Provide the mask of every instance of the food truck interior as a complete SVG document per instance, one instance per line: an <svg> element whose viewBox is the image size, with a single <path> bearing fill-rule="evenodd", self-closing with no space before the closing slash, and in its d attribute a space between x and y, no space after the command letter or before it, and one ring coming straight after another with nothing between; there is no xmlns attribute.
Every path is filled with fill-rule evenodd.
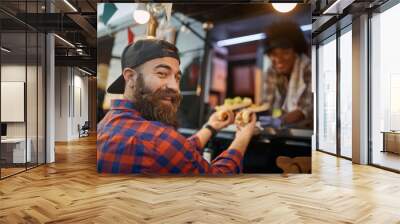
<svg viewBox="0 0 400 224"><path fill-rule="evenodd" d="M204 47L198 49L201 53L194 57L190 64L184 68L181 89L183 93L183 99L180 110L179 116L181 127L180 132L188 136L192 134L205 123L208 115L221 105L235 98L249 98L257 105L262 105L262 95L265 90L264 84L266 76L266 71L271 64L265 52L265 29L272 24L287 20L296 21L301 28L308 45L310 48L311 28L311 18L310 11L307 5L301 5L291 12L286 14L280 13L267 4L255 4L201 5L194 7L189 4L174 4L174 10L201 23L208 28L203 35L198 37L204 42ZM244 159L244 173L279 173L283 171L277 163L277 158L281 156L293 158L297 157L306 158L305 163L311 164L311 143L312 127L281 126L277 128L258 125L259 131L253 138ZM234 136L234 127L228 127L210 141L208 147L213 159L228 147ZM189 31L197 32L190 27L190 23L186 23L177 16L175 16ZM269 114L263 111L257 117L262 119L262 114ZM302 170L302 172L309 172L309 170Z"/></svg>

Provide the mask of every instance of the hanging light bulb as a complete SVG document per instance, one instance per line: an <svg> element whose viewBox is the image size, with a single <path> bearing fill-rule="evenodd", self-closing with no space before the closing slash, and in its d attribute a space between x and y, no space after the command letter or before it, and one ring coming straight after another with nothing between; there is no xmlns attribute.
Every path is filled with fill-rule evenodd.
<svg viewBox="0 0 400 224"><path fill-rule="evenodd" d="M288 12L292 10L296 7L297 3L272 3L273 8L278 11L284 13Z"/></svg>
<svg viewBox="0 0 400 224"><path fill-rule="evenodd" d="M202 26L204 30L209 30L213 28L214 26L212 22L211 21L207 21L203 23Z"/></svg>
<svg viewBox="0 0 400 224"><path fill-rule="evenodd" d="M135 10L133 14L134 19L137 23L142 24L144 24L148 22L150 18L150 13L147 11L144 3L137 3L139 4L137 8Z"/></svg>
<svg viewBox="0 0 400 224"><path fill-rule="evenodd" d="M185 33L186 33L187 29L186 26L182 25L180 28L180 32Z"/></svg>

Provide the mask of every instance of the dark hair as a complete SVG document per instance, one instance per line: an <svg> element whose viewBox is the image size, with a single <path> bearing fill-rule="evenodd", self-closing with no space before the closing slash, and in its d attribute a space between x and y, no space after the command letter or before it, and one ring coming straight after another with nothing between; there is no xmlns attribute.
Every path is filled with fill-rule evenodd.
<svg viewBox="0 0 400 224"><path fill-rule="evenodd" d="M304 53L308 55L309 53L309 49L308 44L304 36L303 32L300 28L298 24L292 21L288 20L283 20L285 21L276 22L267 27L266 32L266 36L265 47L267 53L274 48L281 46L288 48L292 48L299 54Z"/></svg>

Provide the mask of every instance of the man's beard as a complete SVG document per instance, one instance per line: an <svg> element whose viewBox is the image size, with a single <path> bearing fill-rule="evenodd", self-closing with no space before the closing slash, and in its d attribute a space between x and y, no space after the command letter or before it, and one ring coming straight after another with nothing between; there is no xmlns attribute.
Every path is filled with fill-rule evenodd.
<svg viewBox="0 0 400 224"><path fill-rule="evenodd" d="M141 116L147 120L155 121L159 121L168 125L170 125L177 129L178 126L177 111L181 101L181 96L178 92L174 90L169 88L165 89L159 88L155 92L151 92L145 85L143 78L143 74L139 72L138 76L134 91L134 97L135 101L136 109L140 112ZM165 104L162 100L166 98L170 98L170 103Z"/></svg>

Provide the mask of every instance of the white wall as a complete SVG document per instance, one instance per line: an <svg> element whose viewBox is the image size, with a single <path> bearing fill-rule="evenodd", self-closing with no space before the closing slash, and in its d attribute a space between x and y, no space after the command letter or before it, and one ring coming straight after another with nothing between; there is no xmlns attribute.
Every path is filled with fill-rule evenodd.
<svg viewBox="0 0 400 224"><path fill-rule="evenodd" d="M56 67L56 76L55 107L55 121L56 127L55 141L67 141L79 138L78 128L78 124L82 126L86 120L88 122L88 78L81 72L78 69L70 67ZM82 111L80 112L80 105Z"/></svg>
<svg viewBox="0 0 400 224"><path fill-rule="evenodd" d="M26 73L25 69L26 69L25 65L21 65L15 64L13 65L2 65L1 68L1 81L9 81L14 82L12 81L25 82L26 84L25 75ZM10 137L25 137L25 123L23 122L10 122L8 123L7 124L7 136ZM7 110L7 108L1 108L1 110ZM28 66L28 70L32 69Z"/></svg>
<svg viewBox="0 0 400 224"><path fill-rule="evenodd" d="M55 70L55 87L56 85L55 92L55 141L68 141L68 126L67 124L69 115L68 110L69 105L68 102L69 98L68 93L69 84L68 67L56 67Z"/></svg>
<svg viewBox="0 0 400 224"><path fill-rule="evenodd" d="M72 109L72 115L73 119L71 121L71 138L76 138L79 136L78 129L78 123L81 127L83 125L85 121L88 121L88 78L79 75L83 73L76 74L77 70L75 70L74 79L73 86L74 84L74 91L72 92L73 96L70 97L74 100L73 104L70 105L75 105Z"/></svg>
<svg viewBox="0 0 400 224"><path fill-rule="evenodd" d="M26 68L29 74L33 74L33 69L36 75L36 69L32 66L27 66L27 68L23 65L13 64L7 65L1 65L1 81L11 81L26 82L25 78L26 72ZM7 137L25 137L25 122L7 122ZM36 89L28 88L27 98L27 103L29 104L36 99ZM36 123L36 114L28 113L27 116L28 122L35 120ZM31 84L32 80L29 80L30 84L36 85L36 81ZM1 108L1 110L7 110L7 108ZM28 125L28 128L33 126L32 125ZM28 129L28 134L30 133ZM28 91L32 90L33 92ZM35 106L36 108L36 103ZM35 129L36 131L36 126Z"/></svg>
<svg viewBox="0 0 400 224"><path fill-rule="evenodd" d="M37 67L31 65L25 66L25 64L3 64L1 67L1 81L20 82L24 82L26 86L26 108L24 104L21 113L26 113L27 117L25 121L21 122L6 122L7 126L7 138L25 138L25 134L29 140L31 150L32 160L30 161L36 162L36 158L39 158L39 163L44 163L44 132L45 134L44 127L45 122L44 119L44 94L45 90L43 89L44 83L42 70L41 66ZM6 110L12 110L12 109L3 107L1 110L8 113L14 113ZM3 95L2 97L8 97Z"/></svg>

